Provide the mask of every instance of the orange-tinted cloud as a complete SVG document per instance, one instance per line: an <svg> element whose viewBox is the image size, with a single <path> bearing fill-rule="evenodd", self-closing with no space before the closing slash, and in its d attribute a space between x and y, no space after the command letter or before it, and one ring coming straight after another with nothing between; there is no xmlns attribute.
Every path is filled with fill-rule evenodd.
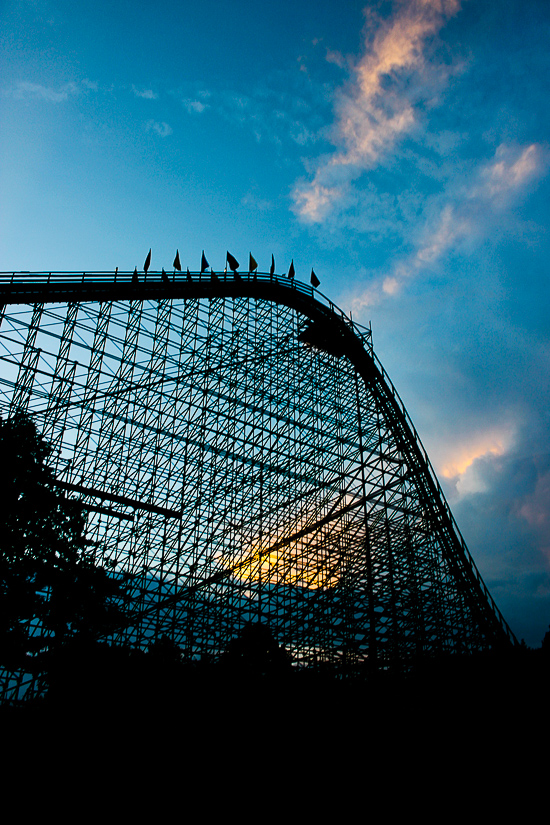
<svg viewBox="0 0 550 825"><path fill-rule="evenodd" d="M334 141L338 151L321 163L312 181L299 184L294 191L296 210L301 217L311 222L320 222L325 218L333 204L339 201L345 191L345 184L375 164L380 156L391 148L398 139L411 131L416 120L414 107L397 81L407 74L425 68L424 48L428 38L438 32L448 18L460 10L460 0L413 0L399 5L396 13L389 19L380 23L372 42L366 42L367 52L354 69L354 79L350 88L341 91L337 99L337 121L334 132Z"/></svg>
<svg viewBox="0 0 550 825"><path fill-rule="evenodd" d="M504 439L499 436L489 436L488 438L476 443L463 445L451 456L443 466L441 470L442 476L448 479L455 478L464 474L472 465L476 459L487 456L498 456L503 455L507 448Z"/></svg>
<svg viewBox="0 0 550 825"><path fill-rule="evenodd" d="M455 484L456 490L460 495L475 492L481 492L487 489L485 481L478 473L476 463L481 459L488 459L505 455L513 445L515 440L515 428L511 426L504 426L500 428L472 436L462 443L452 444L442 450L436 465L438 474Z"/></svg>

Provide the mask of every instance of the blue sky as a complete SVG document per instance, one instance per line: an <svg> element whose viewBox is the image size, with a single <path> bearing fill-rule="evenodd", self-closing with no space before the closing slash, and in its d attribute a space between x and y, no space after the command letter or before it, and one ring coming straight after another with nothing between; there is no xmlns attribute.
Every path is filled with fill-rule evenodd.
<svg viewBox="0 0 550 825"><path fill-rule="evenodd" d="M0 8L0 270L104 270L141 268L149 247L153 247L152 268L169 267L178 246L183 266L197 269L203 247L213 267L223 269L226 248L243 262L250 249L265 270L274 252L278 271L285 271L293 257L298 278L306 280L313 265L326 295L364 324L372 321L375 349L400 393L427 448L468 545L492 593L517 636L538 646L550 623L550 363L548 250L550 4L539 0L411 0L380 3L282 0L266 7L254 2L102 2L55 0L4 0Z"/></svg>

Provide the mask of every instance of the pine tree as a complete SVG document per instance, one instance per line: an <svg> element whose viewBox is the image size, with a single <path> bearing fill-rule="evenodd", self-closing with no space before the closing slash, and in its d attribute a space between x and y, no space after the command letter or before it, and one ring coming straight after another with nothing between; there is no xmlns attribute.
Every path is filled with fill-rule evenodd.
<svg viewBox="0 0 550 825"><path fill-rule="evenodd" d="M0 454L2 458L0 477L0 498L3 514L0 524L0 664L8 668L42 669L44 658L62 648L75 638L92 639L106 629L121 615L115 599L121 595L119 588L103 569L96 567L85 555L85 513L78 500L68 498L56 485L56 479L46 463L52 449L41 437L31 419L24 415L18 414L6 420L0 419Z"/></svg>

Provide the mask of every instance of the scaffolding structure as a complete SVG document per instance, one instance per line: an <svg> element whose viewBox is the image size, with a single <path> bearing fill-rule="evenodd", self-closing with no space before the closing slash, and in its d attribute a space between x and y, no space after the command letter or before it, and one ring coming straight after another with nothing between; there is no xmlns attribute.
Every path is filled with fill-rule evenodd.
<svg viewBox="0 0 550 825"><path fill-rule="evenodd" d="M281 276L253 273L193 273L185 276L150 273L137 279L130 273L11 273L0 276L0 416L24 410L53 447L52 465L60 487L81 501L88 513L87 540L95 561L128 586L132 605L111 641L143 647L166 635L191 659L217 659L248 621L266 624L297 667L327 667L346 676L368 668L408 667L417 657L487 649L516 641L487 590L459 532L422 445L400 399L372 349L370 330L358 326L315 290Z"/></svg>

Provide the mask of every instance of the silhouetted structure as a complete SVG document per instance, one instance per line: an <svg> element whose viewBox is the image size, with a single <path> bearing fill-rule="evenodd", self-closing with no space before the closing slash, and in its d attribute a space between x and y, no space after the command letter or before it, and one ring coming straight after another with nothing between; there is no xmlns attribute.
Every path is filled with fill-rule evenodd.
<svg viewBox="0 0 550 825"><path fill-rule="evenodd" d="M74 652L82 645L87 646L97 638L116 629L125 618L119 606L124 600L124 592L115 579L91 561L86 552L85 516L78 500L68 498L58 485L46 462L50 449L37 432L34 422L19 413L6 420L0 419L0 454L2 458L2 472L0 476L0 500L2 504L2 518L0 526L0 667L15 673L29 671L44 688L50 685L50 676L64 664L69 667Z"/></svg>
<svg viewBox="0 0 550 825"><path fill-rule="evenodd" d="M27 411L55 450L53 468L62 489L78 494L89 515L87 538L99 563L127 585L133 604L126 621L110 639L144 649L157 639L166 638L180 647L188 659L218 659L250 621L265 626L298 667L323 667L348 676L367 670L406 669L419 658L506 646L516 641L491 598L464 543L417 434L398 395L372 349L371 330L356 325L317 291L288 277L256 272L210 276L203 252L202 272L167 278L160 273L18 273L0 276L0 300L4 305L0 342L3 356L1 414Z"/></svg>

